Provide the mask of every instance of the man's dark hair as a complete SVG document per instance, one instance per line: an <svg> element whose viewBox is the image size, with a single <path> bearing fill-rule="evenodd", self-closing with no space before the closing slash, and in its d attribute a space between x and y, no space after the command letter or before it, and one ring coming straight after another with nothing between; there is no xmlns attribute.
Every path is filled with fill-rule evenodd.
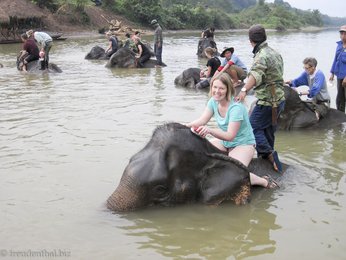
<svg viewBox="0 0 346 260"><path fill-rule="evenodd" d="M29 39L28 38L27 34L26 33L22 33L21 35L21 39L22 38L25 40Z"/></svg>

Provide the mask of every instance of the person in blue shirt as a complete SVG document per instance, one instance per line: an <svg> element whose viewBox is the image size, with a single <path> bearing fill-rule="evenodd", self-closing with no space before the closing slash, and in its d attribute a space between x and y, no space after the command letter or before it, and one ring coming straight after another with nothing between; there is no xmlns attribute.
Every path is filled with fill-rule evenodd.
<svg viewBox="0 0 346 260"><path fill-rule="evenodd" d="M341 41L338 41L337 44L336 51L331 70L330 81L334 81L334 75L336 75L337 79L337 88L336 105L337 109L343 112L345 112L346 97L346 25L342 25L344 26L341 26L339 31L340 33L340 37Z"/></svg>
<svg viewBox="0 0 346 260"><path fill-rule="evenodd" d="M304 72L302 72L300 76L293 80L285 81L298 92L299 96L305 95L312 100L312 108L316 113L317 120L321 117L325 116L328 111L329 106L330 102L330 96L327 89L326 79L323 72L321 70L317 70L317 60L312 57L308 57L303 60L303 64ZM310 88L307 90L300 91L296 88L300 86L307 86Z"/></svg>
<svg viewBox="0 0 346 260"><path fill-rule="evenodd" d="M202 115L197 119L185 125L191 127L193 131L202 137L209 135L213 136L215 138L210 142L221 150L227 152L229 156L248 166L254 156L256 143L255 139L246 108L243 104L234 100L235 90L230 76L226 73L223 73L212 80L209 94L211 97ZM250 172L250 181L252 185L259 185L268 188L275 188L279 186L275 181L268 176L260 177ZM211 128L206 125L214 115L218 128Z"/></svg>
<svg viewBox="0 0 346 260"><path fill-rule="evenodd" d="M243 62L239 59L239 57L234 54L234 48L232 47L228 47L230 48L225 48L221 54L220 57L224 58L221 62L220 66L215 74L216 76L219 73L227 72L231 77L234 84L234 87L238 86L246 77L247 75L247 68Z"/></svg>

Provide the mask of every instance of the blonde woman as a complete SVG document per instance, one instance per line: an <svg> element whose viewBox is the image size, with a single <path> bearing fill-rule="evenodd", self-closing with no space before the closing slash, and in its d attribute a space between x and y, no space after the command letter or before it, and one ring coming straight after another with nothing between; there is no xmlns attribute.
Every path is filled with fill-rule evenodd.
<svg viewBox="0 0 346 260"><path fill-rule="evenodd" d="M205 137L209 134L215 138L210 142L219 149L228 153L228 156L238 160L246 166L248 166L254 155L255 151L255 139L246 108L243 104L234 100L235 91L230 76L223 72L212 80L209 94L211 97L202 115L197 119L187 124L187 126L192 128L196 133L202 137ZM268 176L259 177L253 173L250 173L250 181L252 185L259 185L269 189L278 187L278 184ZM214 115L218 128L211 128L206 125Z"/></svg>

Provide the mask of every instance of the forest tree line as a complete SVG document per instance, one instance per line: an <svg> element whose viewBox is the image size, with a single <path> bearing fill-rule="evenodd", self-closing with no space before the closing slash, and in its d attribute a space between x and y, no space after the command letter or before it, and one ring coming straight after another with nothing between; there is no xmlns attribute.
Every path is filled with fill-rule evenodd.
<svg viewBox="0 0 346 260"><path fill-rule="evenodd" d="M260 23L266 27L280 30L293 29L298 29L303 27L312 26L320 27L330 25L342 21L321 14L319 10L314 10L304 11L296 8L292 8L288 3L281 0L275 0L274 3L266 3L265 0L164 0L103 0L101 7L124 16L128 19L142 26L148 26L152 19L157 19L164 28L173 30L188 29L203 29L207 27L214 27L218 29L235 29L248 28L253 24ZM53 12L57 11L61 7L65 5L69 5L77 11L82 13L86 5L93 5L92 0L31 0L36 4L41 7L47 8Z"/></svg>

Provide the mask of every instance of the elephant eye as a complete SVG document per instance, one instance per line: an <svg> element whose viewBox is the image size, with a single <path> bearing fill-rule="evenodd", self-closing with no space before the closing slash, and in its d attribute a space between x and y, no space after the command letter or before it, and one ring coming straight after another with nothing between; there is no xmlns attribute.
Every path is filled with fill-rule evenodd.
<svg viewBox="0 0 346 260"><path fill-rule="evenodd" d="M163 185L158 185L153 188L153 192L155 195L159 195L164 194L167 192L167 187L166 187Z"/></svg>

